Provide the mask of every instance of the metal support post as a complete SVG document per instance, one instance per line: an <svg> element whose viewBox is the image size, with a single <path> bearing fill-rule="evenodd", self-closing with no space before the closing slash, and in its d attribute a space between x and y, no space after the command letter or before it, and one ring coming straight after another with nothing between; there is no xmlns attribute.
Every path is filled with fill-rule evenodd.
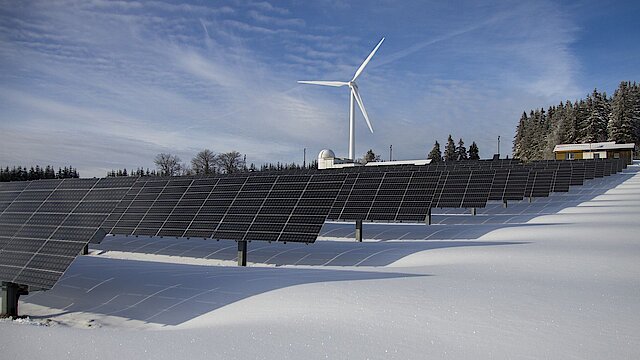
<svg viewBox="0 0 640 360"><path fill-rule="evenodd" d="M14 318L18 316L18 302L20 295L27 295L28 293L26 285L20 285L15 283L7 282L2 282L2 302L0 312L0 317L12 317Z"/></svg>
<svg viewBox="0 0 640 360"><path fill-rule="evenodd" d="M428 208L426 217L425 221L426 225L431 225L432 223L432 213L431 208Z"/></svg>
<svg viewBox="0 0 640 360"><path fill-rule="evenodd" d="M238 266L246 266L247 264L247 241L238 241L238 251L237 255L238 262Z"/></svg>
<svg viewBox="0 0 640 360"><path fill-rule="evenodd" d="M474 208L471 208L471 214L472 216L476 216L477 214L477 210L474 206Z"/></svg>
<svg viewBox="0 0 640 360"><path fill-rule="evenodd" d="M503 208L507 208L508 207L508 203L507 200L503 200Z"/></svg>
<svg viewBox="0 0 640 360"><path fill-rule="evenodd" d="M355 225L355 237L356 241L361 242L362 242L363 236L362 231L363 227L362 220L356 220Z"/></svg>

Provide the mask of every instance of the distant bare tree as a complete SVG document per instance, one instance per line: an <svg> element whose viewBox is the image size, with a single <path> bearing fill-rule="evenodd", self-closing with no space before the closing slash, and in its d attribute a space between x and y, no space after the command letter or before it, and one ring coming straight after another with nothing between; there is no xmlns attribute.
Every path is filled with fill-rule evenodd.
<svg viewBox="0 0 640 360"><path fill-rule="evenodd" d="M161 153L155 156L154 162L157 167L159 171L161 176L173 176L180 175L182 167L181 164L181 159L176 155L169 154L165 153Z"/></svg>
<svg viewBox="0 0 640 360"><path fill-rule="evenodd" d="M217 156L217 164L220 169L224 172L228 174L235 173L243 170L245 165L244 160L242 156L238 151L232 151L227 153L222 153Z"/></svg>
<svg viewBox="0 0 640 360"><path fill-rule="evenodd" d="M184 176L194 175L194 172L192 168L185 162L184 162L180 164L180 167L177 173L177 175Z"/></svg>
<svg viewBox="0 0 640 360"><path fill-rule="evenodd" d="M212 174L216 172L216 165L217 159L216 155L212 151L208 149L204 149L197 154L191 161L191 166L194 173L198 175L207 175Z"/></svg>

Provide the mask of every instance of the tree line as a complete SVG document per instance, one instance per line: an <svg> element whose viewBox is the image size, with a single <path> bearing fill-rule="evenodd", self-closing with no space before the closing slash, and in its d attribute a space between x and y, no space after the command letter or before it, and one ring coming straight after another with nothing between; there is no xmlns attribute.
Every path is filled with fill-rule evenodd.
<svg viewBox="0 0 640 360"><path fill-rule="evenodd" d="M475 142L472 142L467 152L463 139L461 137L456 145L450 133L445 146L444 153L442 153L439 142L436 140L434 146L428 154L426 159L431 159L433 163L440 163L444 161L450 162L452 161L475 160L479 160L479 148Z"/></svg>
<svg viewBox="0 0 640 360"><path fill-rule="evenodd" d="M553 149L557 144L586 143L612 141L619 143L640 143L640 84L622 81L611 98L604 92L600 92L596 89L584 99L572 102L568 100L546 109L542 108L523 113L518 123L513 143L513 153L514 157L527 161L531 160L554 159Z"/></svg>
<svg viewBox="0 0 640 360"><path fill-rule="evenodd" d="M45 179L56 179L75 178L79 178L79 174L76 168L70 167L58 168L57 172L52 166L42 167L38 165L29 168L20 166L9 168L7 165L4 169L0 167L0 182L19 181L25 181Z"/></svg>
<svg viewBox="0 0 640 360"><path fill-rule="evenodd" d="M152 170L141 167L129 170L125 169L112 170L107 172L107 177L130 176L171 176L194 175L227 174L246 172L295 170L317 168L317 159L299 164L294 162L290 163L265 163L257 167L253 162L247 167L246 157L237 151L217 154L207 148L196 154L189 163L184 162L178 155L167 153L160 153L153 159L157 169ZM464 142L461 138L456 147L450 134L444 155L440 152L440 146L437 141L428 156L434 162L466 160L479 160L479 149L474 141L467 152ZM381 161L381 156L369 149L362 158L355 160L363 164L374 161Z"/></svg>
<svg viewBox="0 0 640 360"><path fill-rule="evenodd" d="M170 176L193 175L230 174L243 172L266 171L276 171L315 168L317 167L317 159L301 165L294 162L290 163L266 163L258 167L253 163L247 166L246 161L246 156L236 151L217 154L208 149L204 149L196 154L189 163L183 161L178 155L167 153L160 153L155 156L154 161L156 169L152 170L140 168L130 170L124 169L112 170L107 172L107 177L130 176Z"/></svg>

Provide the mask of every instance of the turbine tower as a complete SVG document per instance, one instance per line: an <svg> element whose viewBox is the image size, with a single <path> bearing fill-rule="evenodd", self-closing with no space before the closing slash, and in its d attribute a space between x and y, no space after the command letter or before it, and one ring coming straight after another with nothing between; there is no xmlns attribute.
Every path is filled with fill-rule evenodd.
<svg viewBox="0 0 640 360"><path fill-rule="evenodd" d="M354 160L355 158L355 110L354 101L357 102L358 106L362 113L371 133L373 133L373 129L367 113L358 90L356 80L362 73L364 69L381 45L385 38L383 37L356 71L352 79L348 82L340 81L298 81L298 83L336 87L349 86L350 90L350 102L349 125L349 159Z"/></svg>

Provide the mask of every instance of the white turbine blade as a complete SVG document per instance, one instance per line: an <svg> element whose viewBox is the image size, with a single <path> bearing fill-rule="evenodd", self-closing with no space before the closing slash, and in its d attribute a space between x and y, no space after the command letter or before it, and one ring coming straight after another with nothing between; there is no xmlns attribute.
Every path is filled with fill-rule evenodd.
<svg viewBox="0 0 640 360"><path fill-rule="evenodd" d="M365 67L374 55L382 43L385 39L384 36L377 45L357 70L352 80L353 81L355 81L359 76L361 74Z"/></svg>
<svg viewBox="0 0 640 360"><path fill-rule="evenodd" d="M318 85L327 86L338 87L345 86L349 84L348 82L332 81L298 81L298 83L303 84L307 84Z"/></svg>
<svg viewBox="0 0 640 360"><path fill-rule="evenodd" d="M374 132L366 110L356 87L352 87L351 89L352 91L352 95L356 100L360 109L371 132L372 133Z"/></svg>

